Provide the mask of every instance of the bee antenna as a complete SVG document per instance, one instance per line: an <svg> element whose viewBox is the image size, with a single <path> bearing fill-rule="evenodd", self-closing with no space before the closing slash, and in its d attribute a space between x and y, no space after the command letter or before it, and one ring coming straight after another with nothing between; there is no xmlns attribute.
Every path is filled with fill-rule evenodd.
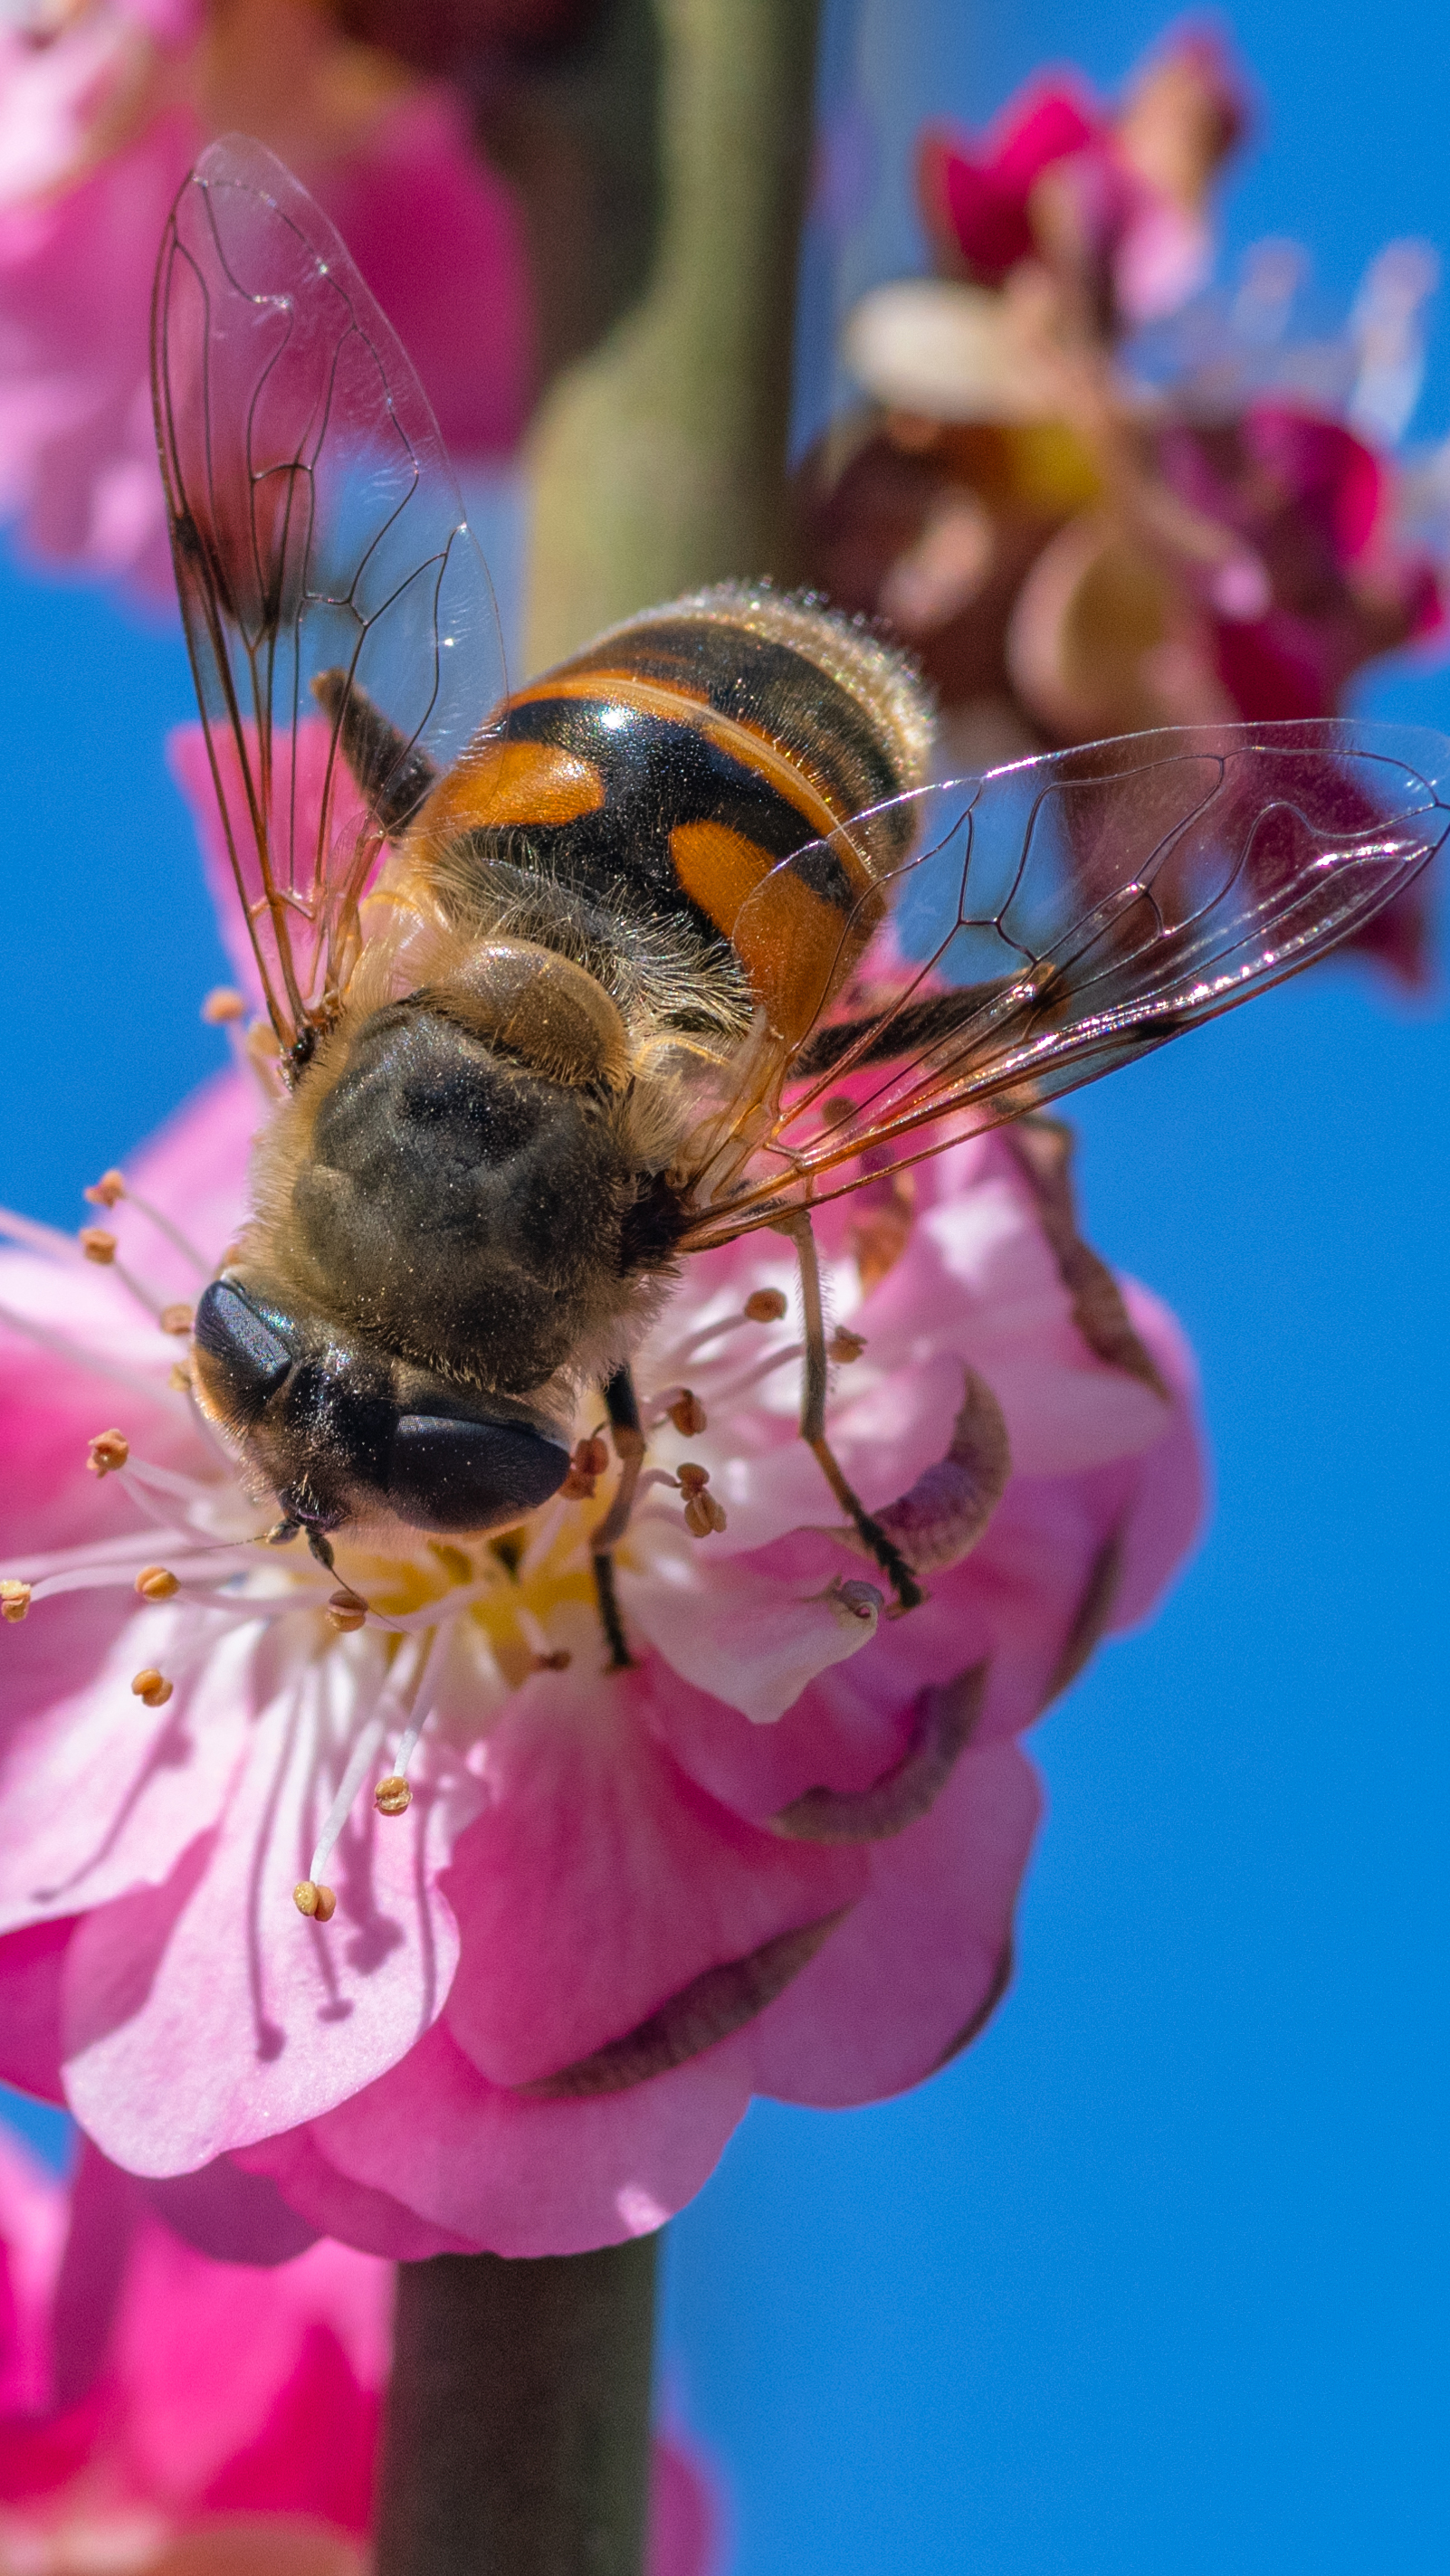
<svg viewBox="0 0 1450 2576"><path fill-rule="evenodd" d="M323 1531L314 1526L309 1526L306 1533L308 1547L315 1559L329 1572L335 1571L334 1553L331 1543Z"/></svg>
<svg viewBox="0 0 1450 2576"><path fill-rule="evenodd" d="M263 1536L263 1543L269 1546L280 1546L288 1543L299 1531L301 1524L297 1518L289 1515L276 1522Z"/></svg>

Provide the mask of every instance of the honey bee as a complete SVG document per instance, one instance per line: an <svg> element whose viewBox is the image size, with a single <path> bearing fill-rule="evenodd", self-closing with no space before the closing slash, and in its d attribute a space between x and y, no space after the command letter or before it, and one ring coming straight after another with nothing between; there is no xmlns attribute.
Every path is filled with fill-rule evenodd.
<svg viewBox="0 0 1450 2576"><path fill-rule="evenodd" d="M324 216L262 147L233 137L209 150L181 190L162 245L153 310L153 389L179 591L232 864L281 1061L282 1093L257 1146L254 1218L195 1314L195 1392L253 1482L326 1565L338 1530L394 1520L434 1534L503 1531L565 1485L581 1390L599 1387L622 1471L593 1543L601 1613L614 1662L628 1660L611 1574L644 1454L629 1357L688 1256L764 1225L790 1236L799 1259L805 1329L800 1433L904 1608L922 1598L915 1572L851 1491L827 1439L828 1363L812 1208L1127 1061L1318 958L1410 880L1450 825L1436 777L1450 745L1350 723L1185 728L1048 755L970 781L931 782L931 709L910 664L869 629L763 586L726 584L640 615L510 696L490 591L437 430L407 357ZM324 822L308 836L298 818L309 781Z"/></svg>

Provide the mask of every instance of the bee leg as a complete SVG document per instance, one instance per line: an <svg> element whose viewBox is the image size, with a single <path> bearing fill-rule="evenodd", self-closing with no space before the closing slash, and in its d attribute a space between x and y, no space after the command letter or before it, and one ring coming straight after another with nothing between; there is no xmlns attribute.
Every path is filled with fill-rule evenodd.
<svg viewBox="0 0 1450 2576"><path fill-rule="evenodd" d="M804 1313L805 1347L800 1435L813 1452L834 1495L848 1515L866 1548L889 1578L902 1610L920 1605L926 1596L910 1565L884 1529L864 1509L842 1471L824 1434L827 1385L827 1352L818 1257L808 1213L803 1210L774 1229L789 1236L795 1245L800 1271Z"/></svg>
<svg viewBox="0 0 1450 2576"><path fill-rule="evenodd" d="M344 669L330 669L313 680L313 693L337 730L339 749L352 777L389 839L398 838L421 806L439 774L424 752L408 743Z"/></svg>
<svg viewBox="0 0 1450 2576"><path fill-rule="evenodd" d="M604 1390L613 1443L621 1466L620 1480L609 1511L593 1534L592 1564L600 1618L610 1655L609 1670L624 1670L632 1666L615 1587L613 1552L628 1526L646 1448L631 1374L627 1365L617 1371Z"/></svg>

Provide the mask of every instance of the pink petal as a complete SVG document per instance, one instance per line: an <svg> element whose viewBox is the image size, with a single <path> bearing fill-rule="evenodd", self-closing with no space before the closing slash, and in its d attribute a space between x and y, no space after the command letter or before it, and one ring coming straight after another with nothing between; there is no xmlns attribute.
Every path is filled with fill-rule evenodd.
<svg viewBox="0 0 1450 2576"><path fill-rule="evenodd" d="M668 2425L654 2437L645 2576L710 2576L721 2566L724 2517L718 2483L698 2453L673 2425Z"/></svg>
<svg viewBox="0 0 1450 2576"><path fill-rule="evenodd" d="M115 1593L79 1593L38 1605L18 1632L23 1654L9 1659L12 1686L0 1754L0 1790L7 1802L8 1830L0 1846L0 1923L6 1927L105 1904L139 1884L167 1880L181 1851L215 1822L232 1790L249 1717L260 1687L256 1631L235 1628L194 1668L197 1615L172 1604L142 1608L123 1592L124 1615L117 1617ZM131 1692L131 1678L149 1665L175 1676L174 1698L160 1711L146 1710Z"/></svg>
<svg viewBox="0 0 1450 2576"><path fill-rule="evenodd" d="M350 2180L323 2156L310 2126L257 2142L230 2159L244 2171L272 2175L292 2207L312 2225L348 2247L395 2262L424 2260L436 2254L476 2250L467 2239L426 2220L387 2191Z"/></svg>
<svg viewBox="0 0 1450 2576"><path fill-rule="evenodd" d="M42 2099L58 2104L64 2099L61 2060L61 1995L64 1958L75 1923L71 1919L45 1921L0 1939L0 2079Z"/></svg>
<svg viewBox="0 0 1450 2576"><path fill-rule="evenodd" d="M445 2015L454 2040L495 2084L521 2085L553 2074L626 2033L702 1971L751 1953L775 1935L819 1920L853 1899L865 1877L855 1854L789 1851L706 1798L678 1771L641 1723L638 1686L630 1674L601 1679L580 1656L567 1675L540 1675L522 1688L486 1744L484 1812L459 1841L446 1881L464 1957Z"/></svg>
<svg viewBox="0 0 1450 2576"><path fill-rule="evenodd" d="M828 1574L811 1588L773 1573L767 1553L711 1561L711 1541L695 1542L682 1531L674 1542L655 1531L645 1574L620 1570L618 1589L627 1620L684 1680L714 1693L759 1725L779 1719L818 1673L860 1652L875 1636L886 1580L875 1567L854 1570L846 1584Z"/></svg>
<svg viewBox="0 0 1450 2576"><path fill-rule="evenodd" d="M785 2099L831 2107L877 2099L920 2080L977 2029L1002 1991L1009 1970L1012 1914L1039 1812L1040 1796L1032 1767L1014 1745L996 1745L965 1753L930 1815L870 1852L871 1889L796 1981L741 2038L757 2089Z"/></svg>
<svg viewBox="0 0 1450 2576"><path fill-rule="evenodd" d="M164 1885L95 1908L79 1929L66 1965L66 2088L77 2116L110 2156L141 2174L190 2173L227 2150L297 2124L357 2089L405 2054L439 2009L457 1962L457 1937L449 1907L431 1882L445 1851L446 1801L420 1794L404 1818L380 1820L369 1805L343 1836L336 1855L337 1916L329 1926L305 1921L292 1903L292 1886L305 1876L320 1819L311 1746L324 1692L346 1686L327 1667L307 1667L253 1719L247 1752L216 1829L192 1843Z"/></svg>
<svg viewBox="0 0 1450 2576"><path fill-rule="evenodd" d="M750 2083L740 2037L645 2086L580 2103L528 2101L486 2082L439 2023L397 2069L316 2122L313 2135L328 2161L354 2180L405 2195L410 2207L479 2247L515 2257L576 2252L653 2231L703 2186L749 2100Z"/></svg>

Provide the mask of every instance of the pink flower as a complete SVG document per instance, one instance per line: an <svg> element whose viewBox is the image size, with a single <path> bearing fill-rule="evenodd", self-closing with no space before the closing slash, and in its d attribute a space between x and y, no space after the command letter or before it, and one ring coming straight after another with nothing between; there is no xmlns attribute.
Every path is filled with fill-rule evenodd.
<svg viewBox="0 0 1450 2576"><path fill-rule="evenodd" d="M169 2225L157 2212L157 2196L87 2149L73 2191L44 2172L0 2126L0 2251L7 2290L0 2340L0 2564L49 2576L80 2567L173 2576L362 2576L389 2346L390 2266L330 2242L319 2243L272 2268L209 2259L186 2242L186 2187L171 2190ZM705 2576L715 2560L720 2509L709 2479L689 2447L673 2433L655 2442L649 2576Z"/></svg>
<svg viewBox="0 0 1450 2576"><path fill-rule="evenodd" d="M1351 677L1368 659L1438 630L1445 616L1435 571L1428 558L1394 548L1389 539L1395 466L1341 422L1282 399L1252 402L1241 414L1210 424L1184 420L1171 424L1158 438L1158 462L1167 486L1193 508L1240 537L1263 567L1267 599L1248 603L1259 614L1225 614L1209 600L1218 675L1236 712L1260 720L1333 714Z"/></svg>
<svg viewBox="0 0 1450 2576"><path fill-rule="evenodd" d="M979 146L944 125L925 128L918 149L918 188L929 233L944 269L996 288L1024 260L1065 261L1124 322L1139 323L1173 311L1204 280L1212 251L1203 211L1211 179L1243 130L1245 105L1240 77L1214 35L1191 31L1179 34L1139 70L1117 112L1104 108L1076 73L1037 75L1003 110Z"/></svg>
<svg viewBox="0 0 1450 2576"><path fill-rule="evenodd" d="M1063 1130L1041 1122L973 1141L823 1212L819 1230L839 1344L831 1433L845 1472L926 1578L926 1604L893 1618L795 1431L800 1333L790 1250L769 1234L693 1259L634 1362L651 1448L618 1579L634 1668L604 1675L588 1548L602 1505L556 1498L508 1546L401 1535L396 1557L339 1547L339 1572L375 1609L360 1629L305 1551L260 1548L261 1520L189 1399L176 1331L239 1218L256 1093L241 1070L214 1081L141 1156L94 1252L35 1228L0 1266L0 1386L11 1469L0 1498L10 1665L0 1757L7 1834L0 1850L0 2072L68 2105L114 2163L155 2180L191 2175L193 2224L231 2228L240 2191L259 2242L306 2225L400 2258L481 2246L512 2254L573 2251L655 2228L703 2183L753 2092L839 2106L918 2082L982 2025L1009 1973L1012 1905L1036 1821L1037 1786L1015 1741L1105 1631L1143 1617L1192 1538L1200 1485L1188 1356L1170 1318L1140 1290L1120 1290L1075 1232ZM291 1891L303 1879L337 1888L335 1921L300 1921ZM698 1539L685 1523L691 1488L722 1505L725 1525ZM369 1787L402 1773L412 1793L403 1812L376 1813Z"/></svg>
<svg viewBox="0 0 1450 2576"><path fill-rule="evenodd" d="M156 251L169 204L208 136L238 124L279 142L343 233L366 278L407 340L446 439L461 462L506 455L518 441L531 401L535 359L522 223L511 191L474 150L464 103L443 83L419 83L332 32L324 12L257 1L211 31L200 8L164 10L132 0L93 0L44 40L11 26L0 34L0 512L17 518L34 553L169 599L173 590L148 386L148 320Z"/></svg>

